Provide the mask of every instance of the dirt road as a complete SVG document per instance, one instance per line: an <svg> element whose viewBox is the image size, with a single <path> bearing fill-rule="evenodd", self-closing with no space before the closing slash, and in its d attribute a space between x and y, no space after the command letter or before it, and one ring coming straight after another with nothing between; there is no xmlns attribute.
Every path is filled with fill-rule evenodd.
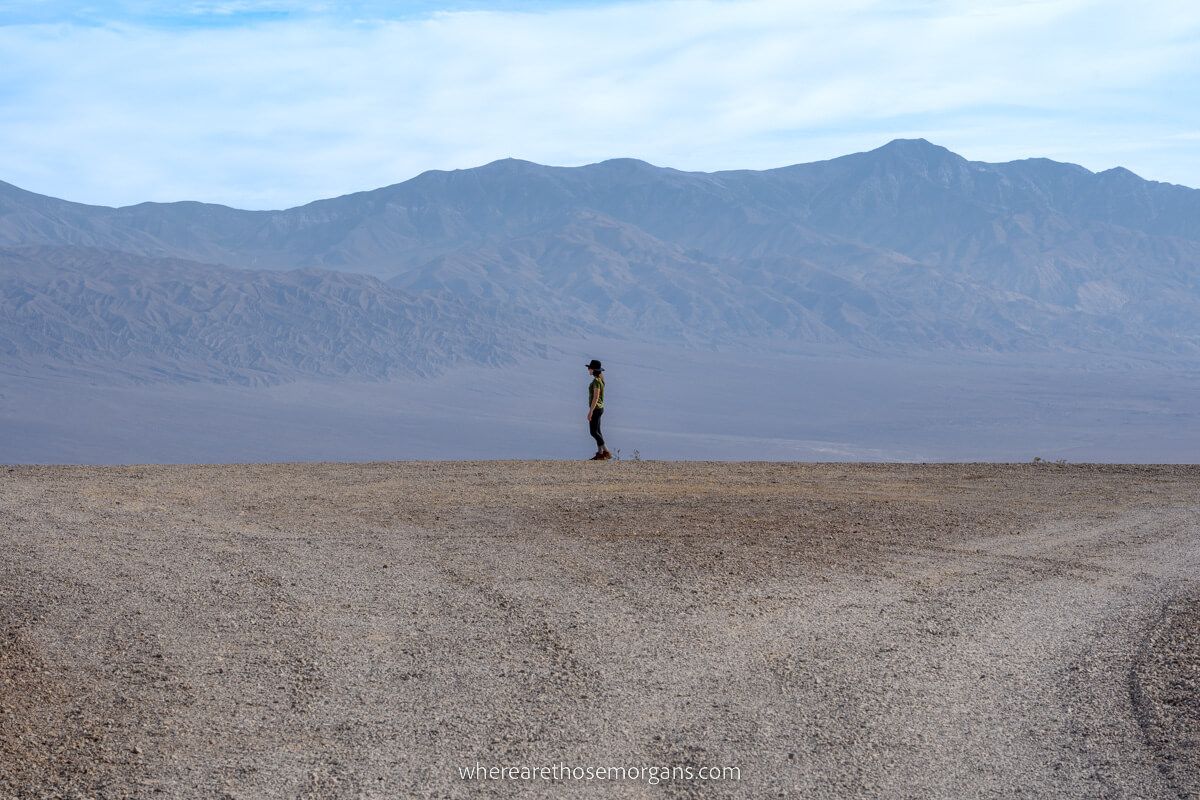
<svg viewBox="0 0 1200 800"><path fill-rule="evenodd" d="M1200 467L626 463L404 463L141 467L0 467L0 797L415 797L1183 798L1200 792ZM476 768L547 769L526 778L461 776Z"/></svg>

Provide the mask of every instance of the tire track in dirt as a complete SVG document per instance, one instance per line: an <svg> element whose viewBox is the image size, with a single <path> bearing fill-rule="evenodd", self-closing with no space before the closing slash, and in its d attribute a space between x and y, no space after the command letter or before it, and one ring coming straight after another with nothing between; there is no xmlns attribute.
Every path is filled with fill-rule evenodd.
<svg viewBox="0 0 1200 800"><path fill-rule="evenodd" d="M1144 638L1128 674L1128 687L1135 718L1166 782L1181 800L1200 796L1200 592L1193 589L1174 596L1164 603L1157 619Z"/></svg>

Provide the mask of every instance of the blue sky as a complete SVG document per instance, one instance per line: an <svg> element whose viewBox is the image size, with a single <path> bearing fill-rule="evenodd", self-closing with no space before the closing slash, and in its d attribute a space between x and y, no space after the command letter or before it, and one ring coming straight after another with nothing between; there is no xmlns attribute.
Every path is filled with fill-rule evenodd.
<svg viewBox="0 0 1200 800"><path fill-rule="evenodd" d="M683 169L767 168L870 149L896 137L924 137L973 159L995 161L1042 155L1099 170L1122 164L1145 177L1200 187L1200 4L1189 2L1128 3L1099 0L889 2L800 0L605 2L238 2L0 2L0 179L45 194L108 205L193 198L248 208L277 208L397 182L429 169L464 168L510 156L570 166L624 155Z"/></svg>

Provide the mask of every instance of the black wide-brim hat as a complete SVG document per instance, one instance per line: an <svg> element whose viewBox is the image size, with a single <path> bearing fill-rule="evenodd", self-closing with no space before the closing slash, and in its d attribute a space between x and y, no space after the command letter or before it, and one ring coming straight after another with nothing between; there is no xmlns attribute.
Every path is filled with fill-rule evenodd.
<svg viewBox="0 0 1200 800"><path fill-rule="evenodd" d="M603 369L600 361L594 359L586 365L587 368L593 370L603 371Z"/></svg>

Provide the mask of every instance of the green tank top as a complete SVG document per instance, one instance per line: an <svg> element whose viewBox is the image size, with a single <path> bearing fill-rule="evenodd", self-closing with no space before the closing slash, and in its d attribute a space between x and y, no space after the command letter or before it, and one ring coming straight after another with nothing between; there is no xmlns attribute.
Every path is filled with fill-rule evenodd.
<svg viewBox="0 0 1200 800"><path fill-rule="evenodd" d="M604 380L597 376L589 385L588 390L587 401L590 408L593 395L593 393L597 387L599 390L599 397L595 407L600 408L604 408Z"/></svg>

